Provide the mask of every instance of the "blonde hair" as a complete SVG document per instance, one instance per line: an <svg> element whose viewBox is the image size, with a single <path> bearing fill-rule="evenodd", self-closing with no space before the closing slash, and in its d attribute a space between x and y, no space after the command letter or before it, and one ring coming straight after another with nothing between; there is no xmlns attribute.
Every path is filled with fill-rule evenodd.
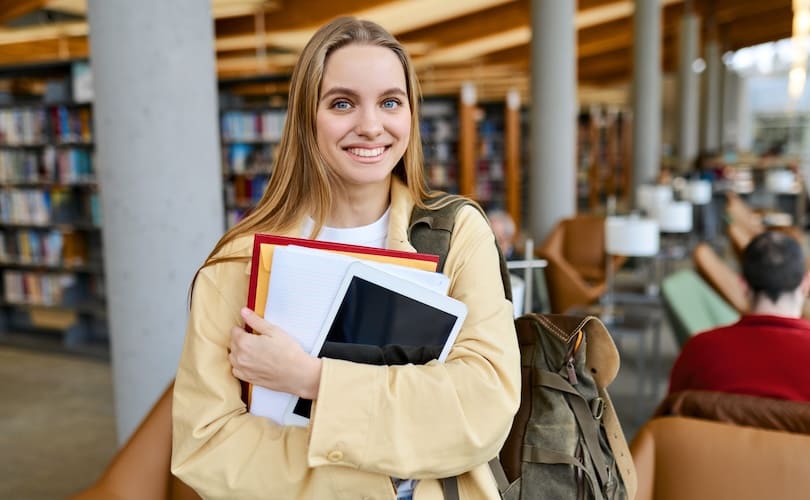
<svg viewBox="0 0 810 500"><path fill-rule="evenodd" d="M324 225L332 200L331 186L335 184L334 174L318 148L316 137L316 117L325 65L330 55L338 49L353 44L370 45L388 48L399 58L406 76L408 102L411 110L410 138L403 157L392 172L405 183L419 206L428 195L423 168L423 157L418 116L421 93L413 65L403 46L389 33L376 23L351 17L340 17L320 28L311 38L300 55L292 74L288 102L288 111L271 179L262 197L252 212L223 235L206 260L202 267L219 262L245 259L217 255L226 244L239 237L259 232L283 232L291 229L307 214L316 222L311 237L315 236Z"/></svg>

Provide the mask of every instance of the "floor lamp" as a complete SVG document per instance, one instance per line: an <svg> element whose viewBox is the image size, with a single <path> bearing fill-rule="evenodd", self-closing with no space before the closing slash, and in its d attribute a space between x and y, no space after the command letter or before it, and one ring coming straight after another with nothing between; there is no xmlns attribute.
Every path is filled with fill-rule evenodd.
<svg viewBox="0 0 810 500"><path fill-rule="evenodd" d="M604 307L603 320L609 322L615 319L615 272L613 260L613 256L642 257L655 257L660 249L660 241L659 226L657 220L630 215L632 216L614 216L606 218L605 227L606 271L607 290L603 303Z"/></svg>

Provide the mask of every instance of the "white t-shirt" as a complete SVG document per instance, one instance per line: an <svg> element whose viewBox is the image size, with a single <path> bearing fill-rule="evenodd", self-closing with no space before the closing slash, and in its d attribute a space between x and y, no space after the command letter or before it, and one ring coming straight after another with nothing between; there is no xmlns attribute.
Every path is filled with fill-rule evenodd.
<svg viewBox="0 0 810 500"><path fill-rule="evenodd" d="M326 226L325 225L315 239L322 241L366 246L380 248L384 248L387 238L390 215L390 206L379 219L369 225L347 228L337 228ZM314 226L314 221L308 216L303 224L302 233L302 237L308 237Z"/></svg>

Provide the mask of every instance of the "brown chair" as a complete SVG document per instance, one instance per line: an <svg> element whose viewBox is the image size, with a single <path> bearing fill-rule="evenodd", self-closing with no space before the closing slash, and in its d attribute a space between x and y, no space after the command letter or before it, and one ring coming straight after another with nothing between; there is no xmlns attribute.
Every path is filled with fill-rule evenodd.
<svg viewBox="0 0 810 500"><path fill-rule="evenodd" d="M173 382L166 390L127 442L118 452L96 483L71 498L77 500L200 500L199 496L188 486L170 473L172 416L171 416Z"/></svg>
<svg viewBox="0 0 810 500"><path fill-rule="evenodd" d="M716 292L741 314L745 313L750 308L743 284L742 276L733 269L706 243L698 243L693 252L693 261L697 272Z"/></svg>
<svg viewBox="0 0 810 500"><path fill-rule="evenodd" d="M668 395L659 405L655 411L654 416L680 416L710 420L745 426L810 435L810 402L785 400L749 395L700 390L683 390Z"/></svg>
<svg viewBox="0 0 810 500"><path fill-rule="evenodd" d="M579 215L560 221L555 227L537 251L538 256L548 261L545 271L546 281L552 313L563 313L572 307L590 304L596 301L606 290L606 256L604 238L604 228L605 220L604 216L586 215ZM613 257L614 269L618 269L626 258L622 257Z"/></svg>
<svg viewBox="0 0 810 500"><path fill-rule="evenodd" d="M810 436L682 417L661 417L650 420L640 429L630 447L638 476L637 500L714 500L721 499L752 500L771 499L790 500L807 499L810 486Z"/></svg>
<svg viewBox="0 0 810 500"><path fill-rule="evenodd" d="M738 260L742 260L742 255L745 248L752 239L759 233L757 232L753 232L749 226L732 221L730 221L726 227L726 234L731 245L731 247Z"/></svg>

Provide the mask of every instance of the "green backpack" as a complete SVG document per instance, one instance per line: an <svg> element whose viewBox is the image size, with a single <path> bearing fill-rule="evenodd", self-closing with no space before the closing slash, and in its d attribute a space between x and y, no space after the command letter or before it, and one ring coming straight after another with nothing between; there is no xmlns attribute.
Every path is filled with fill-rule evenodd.
<svg viewBox="0 0 810 500"><path fill-rule="evenodd" d="M636 488L635 471L628 447L606 388L615 377L619 364L618 353L608 331L598 318L556 315L526 314L515 321L521 355L522 389L521 402L509 435L498 456L489 462L502 497L507 500L568 499L622 500L634 497ZM426 200L428 208L414 207L409 227L409 240L418 252L439 255L439 271L443 271L457 212L464 205L472 205L485 215L479 205L464 197L441 194ZM459 500L457 479L453 477L442 480L445 499ZM511 301L511 289L507 268L501 254L501 274L506 297Z"/></svg>

